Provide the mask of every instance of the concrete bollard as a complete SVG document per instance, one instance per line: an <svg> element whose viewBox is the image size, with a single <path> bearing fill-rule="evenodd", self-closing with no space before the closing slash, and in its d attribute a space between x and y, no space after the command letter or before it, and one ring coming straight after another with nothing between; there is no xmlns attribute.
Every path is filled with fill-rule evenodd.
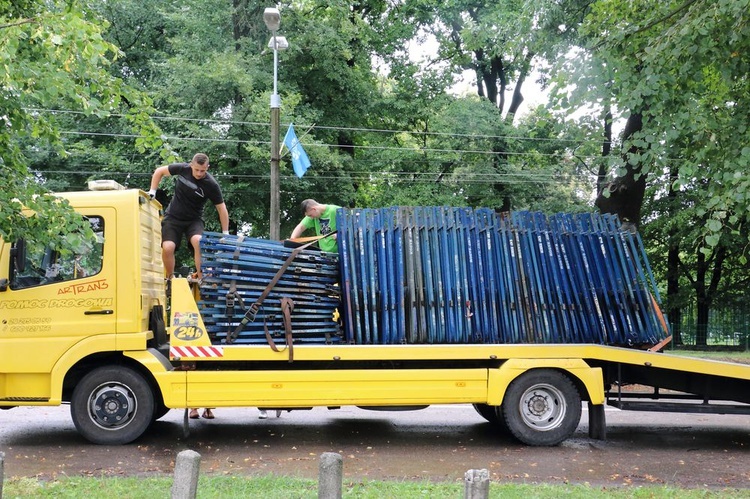
<svg viewBox="0 0 750 499"><path fill-rule="evenodd" d="M201 455L193 450L184 450L177 455L175 467L173 484L171 490L171 499L196 499Z"/></svg>
<svg viewBox="0 0 750 499"><path fill-rule="evenodd" d="M487 469L483 469L479 470L468 470L465 474L465 488L464 499L487 499L489 496L489 473Z"/></svg>
<svg viewBox="0 0 750 499"><path fill-rule="evenodd" d="M0 499L2 499L3 493L4 468L4 459L5 455L4 452L0 452Z"/></svg>
<svg viewBox="0 0 750 499"><path fill-rule="evenodd" d="M341 455L337 453L326 452L320 455L318 499L342 499L343 464L343 460Z"/></svg>

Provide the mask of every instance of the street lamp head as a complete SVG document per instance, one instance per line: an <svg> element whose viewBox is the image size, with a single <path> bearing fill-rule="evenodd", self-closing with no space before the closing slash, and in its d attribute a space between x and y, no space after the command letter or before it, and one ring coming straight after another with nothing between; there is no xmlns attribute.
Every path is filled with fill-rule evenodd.
<svg viewBox="0 0 750 499"><path fill-rule="evenodd" d="M274 36L270 38L268 44L268 48L275 50L283 50L288 48L288 42L284 36ZM275 41L275 47L273 46Z"/></svg>
<svg viewBox="0 0 750 499"><path fill-rule="evenodd" d="M264 22L269 30L272 32L276 32L280 26L280 13L278 9L269 7L264 10L263 17Z"/></svg>

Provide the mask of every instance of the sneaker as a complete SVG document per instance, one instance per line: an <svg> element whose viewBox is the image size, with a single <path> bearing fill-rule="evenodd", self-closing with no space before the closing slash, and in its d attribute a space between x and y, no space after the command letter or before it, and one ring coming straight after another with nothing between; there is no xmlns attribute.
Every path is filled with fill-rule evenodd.
<svg viewBox="0 0 750 499"><path fill-rule="evenodd" d="M259 419L267 419L267 411L265 410L259 410Z"/></svg>

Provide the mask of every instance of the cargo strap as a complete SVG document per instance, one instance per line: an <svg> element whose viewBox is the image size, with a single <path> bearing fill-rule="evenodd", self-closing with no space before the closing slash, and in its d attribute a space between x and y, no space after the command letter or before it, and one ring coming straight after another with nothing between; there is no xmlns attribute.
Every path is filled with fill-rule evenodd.
<svg viewBox="0 0 750 499"><path fill-rule="evenodd" d="M289 362L293 362L293 344L291 318L291 314L294 308L294 303L292 299L288 297L281 297L281 306L282 316L285 334L286 349L289 351ZM278 348L270 334L265 321L264 322L264 329L266 340L273 351L278 352L284 351Z"/></svg>
<svg viewBox="0 0 750 499"><path fill-rule="evenodd" d="M309 242L314 242L329 236L311 236L307 237L301 237L292 239L288 239L287 242L293 243L302 244Z"/></svg>
<svg viewBox="0 0 750 499"><path fill-rule="evenodd" d="M239 266L235 263L232 269L232 275L233 277L230 284L230 289L227 293L225 298L226 302L226 310L228 326L227 334L227 338L229 338L231 331L231 318L234 313L235 302L238 301L241 308L244 309L244 306L241 295L237 292L237 288L235 276ZM244 239L244 235L239 235L236 242L236 247L232 257L234 261L238 260L240 252L240 244Z"/></svg>
<svg viewBox="0 0 750 499"><path fill-rule="evenodd" d="M253 322L263 302L268 295L279 281L281 277L301 251L305 249L318 241L336 233L334 232L325 236L316 237L312 240L294 249L281 267L277 272L258 298L249 308L245 313L242 319L236 328L232 332L227 334L226 343L229 344L233 343L241 331L249 322Z"/></svg>
<svg viewBox="0 0 750 499"><path fill-rule="evenodd" d="M654 345L647 349L647 351L659 352L667 345L672 341L672 335L669 335L669 336L662 340L658 343Z"/></svg>

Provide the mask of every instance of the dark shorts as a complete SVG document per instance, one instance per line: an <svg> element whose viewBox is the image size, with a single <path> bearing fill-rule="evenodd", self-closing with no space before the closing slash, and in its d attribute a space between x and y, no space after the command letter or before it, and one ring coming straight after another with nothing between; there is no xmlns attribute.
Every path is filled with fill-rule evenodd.
<svg viewBox="0 0 750 499"><path fill-rule="evenodd" d="M192 236L197 235L202 235L204 228L204 224L202 220L181 221L170 217L165 217L162 221L162 242L166 241L170 241L175 243L177 249L179 248L183 236L187 239L188 245Z"/></svg>

